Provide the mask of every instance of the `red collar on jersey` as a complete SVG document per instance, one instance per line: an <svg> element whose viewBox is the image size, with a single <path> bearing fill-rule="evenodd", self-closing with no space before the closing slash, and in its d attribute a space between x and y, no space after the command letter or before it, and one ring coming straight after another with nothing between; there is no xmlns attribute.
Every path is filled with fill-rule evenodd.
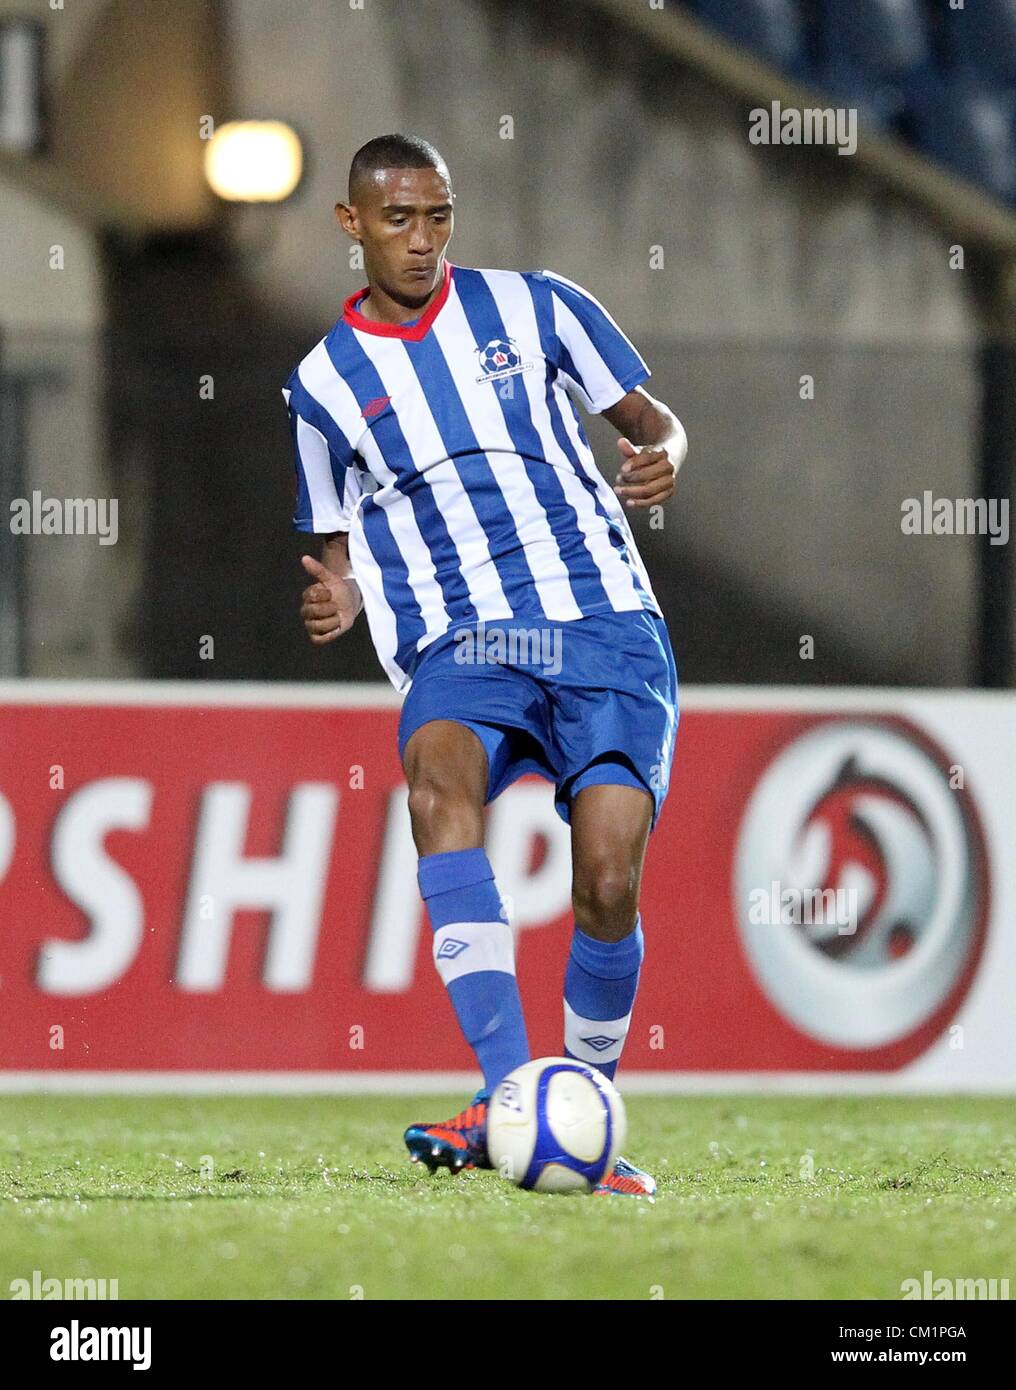
<svg viewBox="0 0 1016 1390"><path fill-rule="evenodd" d="M378 335L413 341L420 341L430 328L433 321L447 299L451 287L452 264L445 260L443 284L417 322L411 326L378 322L364 317L356 307L369 292L369 286L355 293L344 302L342 319L356 329Z"/></svg>

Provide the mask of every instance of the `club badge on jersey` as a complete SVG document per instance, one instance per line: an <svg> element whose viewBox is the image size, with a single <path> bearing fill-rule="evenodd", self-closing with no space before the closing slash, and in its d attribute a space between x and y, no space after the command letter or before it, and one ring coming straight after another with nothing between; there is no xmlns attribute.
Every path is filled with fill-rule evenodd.
<svg viewBox="0 0 1016 1390"><path fill-rule="evenodd" d="M495 338L491 340L484 347L476 349L483 372L476 379L478 383L499 381L505 378L534 368L536 364L531 361L523 362L514 339Z"/></svg>

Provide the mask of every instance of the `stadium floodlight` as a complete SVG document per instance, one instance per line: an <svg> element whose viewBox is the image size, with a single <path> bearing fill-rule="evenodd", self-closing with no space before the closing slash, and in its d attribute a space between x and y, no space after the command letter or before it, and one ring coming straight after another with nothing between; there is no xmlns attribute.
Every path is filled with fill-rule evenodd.
<svg viewBox="0 0 1016 1390"><path fill-rule="evenodd" d="M224 200L243 203L275 203L283 201L293 193L301 178L303 166L303 153L300 139L292 128L282 121L232 121L217 129L208 145L205 156L205 175L213 191Z"/></svg>

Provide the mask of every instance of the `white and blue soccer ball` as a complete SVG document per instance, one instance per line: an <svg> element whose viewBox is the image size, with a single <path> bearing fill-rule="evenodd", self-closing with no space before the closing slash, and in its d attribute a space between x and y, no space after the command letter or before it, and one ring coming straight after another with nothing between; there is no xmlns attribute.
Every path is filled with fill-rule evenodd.
<svg viewBox="0 0 1016 1390"><path fill-rule="evenodd" d="M516 1068L495 1089L488 1102L486 1139L489 1158L497 1173L522 1187L542 1192L590 1192L611 1170L626 1137L627 1123L623 1100L613 1084L599 1070L578 1060L560 1057L543 1057Z"/></svg>

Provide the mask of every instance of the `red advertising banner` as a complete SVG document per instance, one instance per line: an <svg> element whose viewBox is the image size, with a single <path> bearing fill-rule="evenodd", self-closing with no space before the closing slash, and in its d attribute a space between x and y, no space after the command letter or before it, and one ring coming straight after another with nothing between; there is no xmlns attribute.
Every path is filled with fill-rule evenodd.
<svg viewBox="0 0 1016 1390"><path fill-rule="evenodd" d="M402 1073L472 1071L473 1064L431 960L431 934L420 902L391 702L326 707L283 691L179 698L143 686L120 704L109 685L95 701L12 698L10 685L0 707L0 1066L4 1073L117 1072ZM684 700L671 792L650 845L642 902L647 958L622 1068L641 1073L890 1072L944 1042L978 975L991 932L992 873L976 771L928 727L919 707L903 714L883 697L751 703L744 691L729 702ZM562 1048L562 985L571 932L568 830L554 813L548 784L527 778L489 808L487 847L516 929L517 967L534 1056Z"/></svg>

